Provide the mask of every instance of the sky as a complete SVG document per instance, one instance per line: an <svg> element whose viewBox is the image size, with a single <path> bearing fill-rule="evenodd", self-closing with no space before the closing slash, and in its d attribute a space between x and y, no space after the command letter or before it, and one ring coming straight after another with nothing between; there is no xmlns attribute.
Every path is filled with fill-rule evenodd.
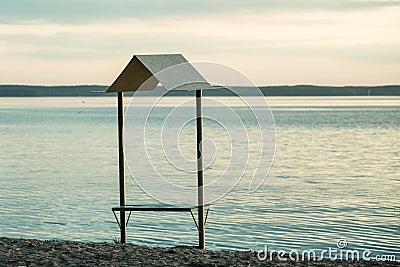
<svg viewBox="0 0 400 267"><path fill-rule="evenodd" d="M258 85L291 85L302 84L325 85L371 85L400 84L400 0L204 0L200 1L184 0L165 0L159 1L135 0L0 0L0 84L65 85L92 84L110 85L134 54L182 53L189 61L208 61L228 65L245 74Z"/></svg>

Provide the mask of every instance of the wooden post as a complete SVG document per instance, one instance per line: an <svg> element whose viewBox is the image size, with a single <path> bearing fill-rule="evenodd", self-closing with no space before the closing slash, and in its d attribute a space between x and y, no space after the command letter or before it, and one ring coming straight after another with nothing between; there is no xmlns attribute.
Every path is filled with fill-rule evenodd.
<svg viewBox="0 0 400 267"><path fill-rule="evenodd" d="M118 92L118 132L119 154L119 178L120 200L120 206L125 206L126 202L125 193L125 167L124 162L123 139L123 131L124 111L124 107L123 92ZM120 223L121 237L120 243L126 243L126 220L125 211L120 211Z"/></svg>
<svg viewBox="0 0 400 267"><path fill-rule="evenodd" d="M205 235L204 214L204 188L203 169L202 154L201 156L202 146L202 102L201 104L202 96L202 90L196 90L196 115L197 137L197 156L198 190L198 219L199 245L199 249L205 249Z"/></svg>

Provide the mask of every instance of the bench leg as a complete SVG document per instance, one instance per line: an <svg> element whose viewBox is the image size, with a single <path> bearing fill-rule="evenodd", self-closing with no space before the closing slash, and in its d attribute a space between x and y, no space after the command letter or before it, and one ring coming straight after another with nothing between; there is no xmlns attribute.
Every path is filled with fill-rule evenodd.
<svg viewBox="0 0 400 267"><path fill-rule="evenodd" d="M195 218L192 211L190 211L192 217L198 231L200 231L199 226L196 219ZM204 226L205 226L207 221L208 215L210 209L207 209L207 210L204 222Z"/></svg>
<svg viewBox="0 0 400 267"><path fill-rule="evenodd" d="M114 216L117 222L120 229L121 229L121 224L114 210L113 212ZM131 216L132 211L130 211L128 217L126 221L125 227L129 226L128 225L129 220Z"/></svg>

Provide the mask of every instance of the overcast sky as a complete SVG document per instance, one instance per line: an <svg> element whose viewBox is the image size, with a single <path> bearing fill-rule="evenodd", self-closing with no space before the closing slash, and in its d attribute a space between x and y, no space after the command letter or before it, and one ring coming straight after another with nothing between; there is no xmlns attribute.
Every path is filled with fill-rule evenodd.
<svg viewBox="0 0 400 267"><path fill-rule="evenodd" d="M242 71L259 85L315 84L324 85L367 85L400 84L400 0L210 0L195 1L183 0L166 0L160 1L134 0L0 0L0 84L28 84L49 85L72 84L110 84L134 54L161 53L183 53L188 60L212 61L228 65Z"/></svg>

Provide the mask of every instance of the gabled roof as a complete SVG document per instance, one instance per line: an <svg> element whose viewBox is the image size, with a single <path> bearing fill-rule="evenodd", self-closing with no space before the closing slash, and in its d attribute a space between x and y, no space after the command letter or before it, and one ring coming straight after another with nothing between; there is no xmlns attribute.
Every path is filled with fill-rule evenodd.
<svg viewBox="0 0 400 267"><path fill-rule="evenodd" d="M108 88L106 92L122 92L142 90L153 90L159 82L168 90L194 90L209 87L208 83L194 67L180 54L162 54L158 55L135 55L122 72L109 88Z"/></svg>

